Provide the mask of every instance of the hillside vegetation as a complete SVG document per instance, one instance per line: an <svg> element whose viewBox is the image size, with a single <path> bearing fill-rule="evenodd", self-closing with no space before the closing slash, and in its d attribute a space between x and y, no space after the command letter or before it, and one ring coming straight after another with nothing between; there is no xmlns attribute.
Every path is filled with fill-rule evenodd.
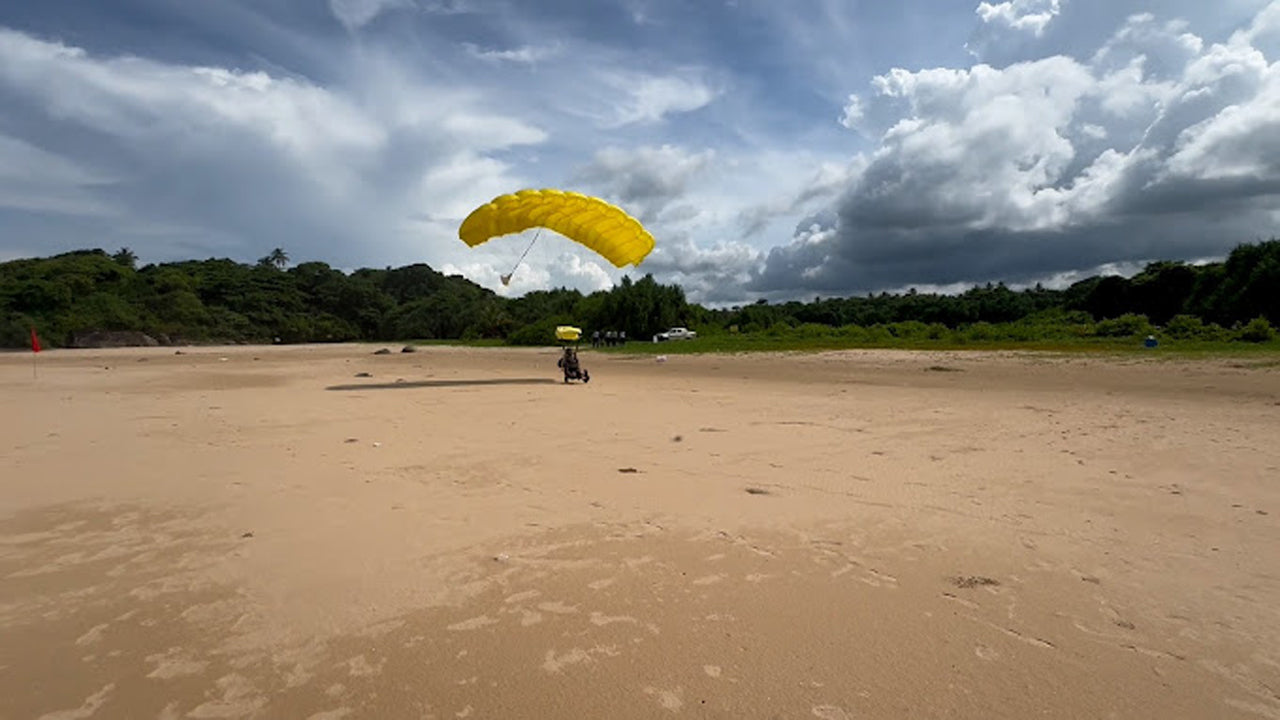
<svg viewBox="0 0 1280 720"><path fill-rule="evenodd" d="M698 330L700 339L684 347L761 347L1111 343L1154 335L1175 343L1274 343L1280 318L1280 240L1238 245L1223 262L1196 266L1178 262L1154 262L1134 277L1094 276L1057 291L1038 287L1015 292L1002 284L976 287L957 295L910 292L778 303L759 302L729 309L710 309L688 301L680 286L659 284L649 274L636 281L628 277L610 290L586 294L561 288L507 300L459 276L446 276L424 264L344 273L318 261L291 265L280 249L253 265L215 258L137 266L133 252L88 250L0 264L0 347L26 347L33 326L46 347L66 346L92 331L139 331L164 343L396 341L425 340L482 341L532 345L554 343L553 326L572 323L586 329L625 331L629 338L646 340L667 327L682 325Z"/></svg>

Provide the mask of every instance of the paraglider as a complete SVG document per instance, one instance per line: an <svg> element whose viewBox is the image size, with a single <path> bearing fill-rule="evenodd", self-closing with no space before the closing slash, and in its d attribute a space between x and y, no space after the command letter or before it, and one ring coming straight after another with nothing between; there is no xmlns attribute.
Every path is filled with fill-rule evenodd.
<svg viewBox="0 0 1280 720"><path fill-rule="evenodd" d="M562 369L565 383L575 379L581 380L585 383L590 382L590 376L586 369L581 366L577 355L576 346L581 336L581 329L571 326L557 326L556 331L556 338L565 343L562 356L556 364ZM573 342L574 346L570 347L567 342Z"/></svg>
<svg viewBox="0 0 1280 720"><path fill-rule="evenodd" d="M534 227L551 230L597 253L616 267L639 264L654 249L655 239L637 220L618 207L599 198L557 189L525 189L497 197L472 211L459 227L459 238L472 248L495 237L522 232ZM500 277L504 285L509 285L514 269ZM517 268L528 252L527 248L517 263Z"/></svg>

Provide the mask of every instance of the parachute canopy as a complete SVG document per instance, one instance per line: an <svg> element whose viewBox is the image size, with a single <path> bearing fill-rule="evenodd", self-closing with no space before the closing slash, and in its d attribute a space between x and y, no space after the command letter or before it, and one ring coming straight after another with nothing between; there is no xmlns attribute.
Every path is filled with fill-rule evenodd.
<svg viewBox="0 0 1280 720"><path fill-rule="evenodd" d="M616 267L639 264L653 249L655 242L651 234L634 218L621 209L603 200L574 192L551 189L527 189L508 194L504 194L477 208L464 220L459 229L459 237L472 248L495 237L522 232L533 227L547 228L583 245L604 257Z"/></svg>
<svg viewBox="0 0 1280 720"><path fill-rule="evenodd" d="M575 341L579 340L582 332L580 328L569 326L557 326L556 331L556 338L563 341Z"/></svg>

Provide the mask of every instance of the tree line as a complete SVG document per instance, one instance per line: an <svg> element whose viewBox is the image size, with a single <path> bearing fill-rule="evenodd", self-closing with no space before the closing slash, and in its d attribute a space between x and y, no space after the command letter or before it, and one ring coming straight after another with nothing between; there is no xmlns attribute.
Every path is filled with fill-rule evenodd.
<svg viewBox="0 0 1280 720"><path fill-rule="evenodd" d="M278 248L253 265L222 258L138 265L136 256L126 248L112 254L96 249L0 263L0 347L24 347L34 326L47 347L70 345L77 334L95 331L136 331L173 344L213 342L281 343L450 339L499 341L527 345L552 344L556 324L574 324L587 330L624 330L630 338L646 339L670 326L690 326L701 333L876 328L893 334L965 330L976 337L1006 337L1010 327L1032 324L1083 327L1095 335L1136 335L1158 329L1175 337L1270 340L1280 319L1280 239L1236 246L1222 262L1195 265L1172 261L1153 262L1132 278L1115 275L1090 277L1063 289L1031 288L1016 291L1002 284L976 286L961 294L903 292L773 303L763 301L731 308L708 308L689 302L680 286L660 284L649 274L635 281L626 276L610 290L587 293L561 288L506 299L459 276L443 274L424 264L345 272L318 261L291 265L287 254Z"/></svg>

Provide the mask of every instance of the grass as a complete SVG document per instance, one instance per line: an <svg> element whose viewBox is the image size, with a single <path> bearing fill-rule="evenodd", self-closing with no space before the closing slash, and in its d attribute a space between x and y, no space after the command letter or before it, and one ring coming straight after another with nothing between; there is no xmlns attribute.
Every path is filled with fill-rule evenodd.
<svg viewBox="0 0 1280 720"><path fill-rule="evenodd" d="M508 347L508 345L503 339L472 339L468 340L458 339L412 339L414 340L392 342L388 344L395 344L400 343L408 345L421 346L450 346L473 347Z"/></svg>
<svg viewBox="0 0 1280 720"><path fill-rule="evenodd" d="M952 330L934 338L922 336L895 337L884 332L870 338L868 333L848 333L834 332L815 334L762 331L751 333L710 333L691 340L656 343L632 340L623 346L591 348L589 341L579 344L581 349L608 354L647 355L712 354L734 354L758 352L814 352L862 349L887 349L927 351L1009 351L1103 356L1142 357L1157 359L1190 359L1235 358L1249 361L1248 367L1280 367L1280 340L1261 343L1235 341L1179 340L1161 337L1158 348L1145 348L1141 337L1054 336L1032 339L972 339ZM425 346L514 347L501 339L480 340L410 340L406 344ZM556 346L552 341L545 346Z"/></svg>
<svg viewBox="0 0 1280 720"><path fill-rule="evenodd" d="M729 354L755 352L817 352L833 350L868 349L928 350L937 351L1021 351L1082 354L1114 354L1158 357L1181 356L1238 356L1255 357L1276 356L1274 362L1280 363L1280 342L1258 343L1185 341L1163 340L1157 348L1145 348L1140 338L1085 338L1073 339L956 341L952 339L935 340L907 338L884 341L868 341L855 338L794 338L744 334L715 336L686 341L655 343L635 342L622 347L598 348L599 352L612 353L658 355L691 354Z"/></svg>

